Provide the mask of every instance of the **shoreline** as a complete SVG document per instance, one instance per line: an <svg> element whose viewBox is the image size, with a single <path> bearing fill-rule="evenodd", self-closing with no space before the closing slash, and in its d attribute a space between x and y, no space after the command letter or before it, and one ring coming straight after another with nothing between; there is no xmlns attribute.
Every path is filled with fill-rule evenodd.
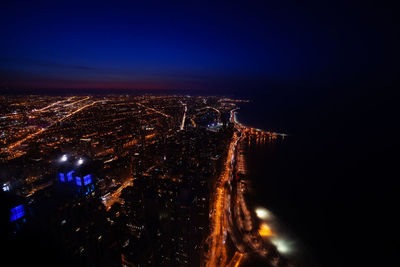
<svg viewBox="0 0 400 267"><path fill-rule="evenodd" d="M235 108L237 109L233 109L231 112L233 111L233 117L231 122L245 128L255 131L263 133L267 133L268 135L285 137L290 136L286 133L281 133L270 131L265 130L261 129L246 125L240 122L237 118L238 110L242 109L240 108Z"/></svg>

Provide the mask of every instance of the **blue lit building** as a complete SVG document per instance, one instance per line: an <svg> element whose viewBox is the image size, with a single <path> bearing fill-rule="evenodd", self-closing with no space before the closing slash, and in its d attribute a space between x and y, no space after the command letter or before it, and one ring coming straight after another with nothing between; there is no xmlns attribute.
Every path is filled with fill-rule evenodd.
<svg viewBox="0 0 400 267"><path fill-rule="evenodd" d="M79 197L93 195L95 194L95 182L93 172L93 168L91 168L90 161L80 158L70 157L66 157L64 154L61 161L59 162L60 166L57 173L57 182L58 186L61 191L70 191L74 196Z"/></svg>
<svg viewBox="0 0 400 267"><path fill-rule="evenodd" d="M65 182L65 174L61 172L59 174L59 181L63 183Z"/></svg>
<svg viewBox="0 0 400 267"><path fill-rule="evenodd" d="M8 259L15 259L16 265L22 261L27 261L22 266L86 266L89 261L95 266L116 266L122 256L116 251L110 251L110 246L115 243L114 237L111 233L105 214L105 207L97 196L96 186L97 168L88 160L81 164L76 164L77 160L70 157L66 160L57 161L50 177L52 184L26 198L13 194L12 190L8 191L0 190L0 194L1 204L1 220L6 225L4 233L0 238L8 246L5 255Z"/></svg>
<svg viewBox="0 0 400 267"><path fill-rule="evenodd" d="M3 203L6 207L8 214L7 218L9 227L9 232L16 234L22 230L26 225L27 221L31 216L31 211L24 198L14 194L10 192L4 192L5 199L5 203Z"/></svg>
<svg viewBox="0 0 400 267"><path fill-rule="evenodd" d="M10 214L10 221L12 222L16 221L20 219L23 219L25 215L25 208L23 204L16 206L12 208L11 207Z"/></svg>

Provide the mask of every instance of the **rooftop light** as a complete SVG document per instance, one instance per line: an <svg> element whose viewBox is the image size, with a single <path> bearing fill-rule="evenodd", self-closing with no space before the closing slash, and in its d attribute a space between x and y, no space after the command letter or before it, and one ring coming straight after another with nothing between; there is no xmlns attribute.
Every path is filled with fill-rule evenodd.
<svg viewBox="0 0 400 267"><path fill-rule="evenodd" d="M10 190L9 185L5 184L3 184L3 189L2 187L3 191L9 191Z"/></svg>
<svg viewBox="0 0 400 267"><path fill-rule="evenodd" d="M84 163L84 160L81 158L80 158L77 163L77 165L80 165Z"/></svg>

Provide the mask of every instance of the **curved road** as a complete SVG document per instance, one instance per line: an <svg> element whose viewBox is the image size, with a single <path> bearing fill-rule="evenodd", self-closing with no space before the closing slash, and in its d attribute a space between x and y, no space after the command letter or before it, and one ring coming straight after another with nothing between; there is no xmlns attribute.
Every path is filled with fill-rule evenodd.
<svg viewBox="0 0 400 267"><path fill-rule="evenodd" d="M235 125L235 130L230 144L223 170L217 181L213 202L211 204L210 224L209 249L206 256L206 266L238 266L248 253L255 253L263 257L273 266L285 266L284 262L274 246L263 239L259 232L258 225L255 225L252 213L247 207L244 195L245 187L240 180L236 179L238 166L241 159L238 155L238 144L248 135L254 134L254 129L244 126L236 122L235 109L231 111L230 122ZM227 238L230 238L235 247L233 256L228 259L229 250L233 248L227 246ZM263 236L273 233L264 230Z"/></svg>

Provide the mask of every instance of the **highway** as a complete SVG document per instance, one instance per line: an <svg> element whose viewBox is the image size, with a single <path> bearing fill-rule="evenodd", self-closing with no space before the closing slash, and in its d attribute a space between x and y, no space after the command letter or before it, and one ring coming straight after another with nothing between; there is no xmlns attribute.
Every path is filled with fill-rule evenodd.
<svg viewBox="0 0 400 267"><path fill-rule="evenodd" d="M73 99L74 98L76 97L74 96L72 97L71 97L67 99L58 101L51 104L47 106L37 110L33 110L36 112L42 112L52 107L60 104L64 102L67 102Z"/></svg>
<svg viewBox="0 0 400 267"><path fill-rule="evenodd" d="M209 250L208 259L205 266L224 266L228 264L226 241L228 228L229 226L225 210L228 197L229 197L229 193L225 185L229 180L232 175L232 165L234 158L234 153L240 136L235 132L230 144L225 164L224 165L224 169L217 182L216 188L216 192L212 206L211 223L210 227L211 231L209 239Z"/></svg>
<svg viewBox="0 0 400 267"><path fill-rule="evenodd" d="M256 130L244 126L236 121L235 110L231 110L230 122L234 124L235 130L229 148L223 170L216 183L216 188L211 200L210 229L210 234L208 240L209 244L209 248L207 252L205 266L239 266L244 258L250 254L256 254L262 257L273 266L286 266L281 261L281 257L274 246L266 238L275 235L266 223L262 224L260 230L254 222L255 214L247 207L245 196L246 187L237 177L238 171L244 172L244 158L239 156L240 148L240 144L246 136L259 133L260 130ZM227 245L227 238L230 238L235 248ZM231 254L233 248L234 255L229 259L227 255ZM262 135L271 136L268 132L261 132Z"/></svg>
<svg viewBox="0 0 400 267"><path fill-rule="evenodd" d="M171 116L165 113L155 109L151 107L148 107L140 103L135 103L139 106L143 108L148 109L165 117L170 118L171 118Z"/></svg>
<svg viewBox="0 0 400 267"><path fill-rule="evenodd" d="M180 128L181 132L184 128L185 122L187 110L187 106L186 104L181 102L184 107L184 112L181 125Z"/></svg>
<svg viewBox="0 0 400 267"><path fill-rule="evenodd" d="M226 243L227 234L230 228L229 220L231 219L227 216L226 209L229 208L230 198L230 193L226 185L229 183L233 175L233 169L236 147L241 135L241 131L235 131L231 140L223 170L216 184L216 192L213 200L211 217L209 243L209 249L207 257L206 266L223 266L230 265L228 261L227 254L228 249ZM240 264L241 256L239 255L234 266ZM231 121L233 118L234 109L231 112Z"/></svg>
<svg viewBox="0 0 400 267"><path fill-rule="evenodd" d="M92 106L97 103L102 102L100 101L95 101L91 103L81 107L71 112L65 116L53 122L48 126L44 128L41 128L37 131L31 134L30 134L22 139L13 143L8 146L8 150L10 150L35 137L42 133L57 123L61 122L70 117L91 106ZM47 107L45 108L49 108L49 107L54 105L58 103L54 103L54 104ZM76 103L81 101L83 100L79 100L79 101L73 103ZM89 98L85 98L86 101Z"/></svg>
<svg viewBox="0 0 400 267"><path fill-rule="evenodd" d="M134 178L130 177L131 178L128 178L123 182L121 186L120 186L112 193L110 193L102 197L102 201L104 206L105 206L107 211L111 209L112 205L117 202L121 202L121 200L119 198L121 194L123 189L129 186L133 186L133 182Z"/></svg>
<svg viewBox="0 0 400 267"><path fill-rule="evenodd" d="M90 97L88 96L84 98L71 103L65 105L65 107L71 106L86 100L90 99Z"/></svg>

